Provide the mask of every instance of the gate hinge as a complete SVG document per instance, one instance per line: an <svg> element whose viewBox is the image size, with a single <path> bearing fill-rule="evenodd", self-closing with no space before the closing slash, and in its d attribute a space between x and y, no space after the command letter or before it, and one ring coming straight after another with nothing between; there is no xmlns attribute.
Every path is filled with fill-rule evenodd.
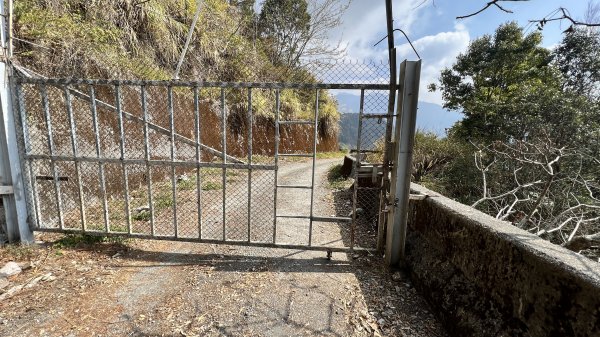
<svg viewBox="0 0 600 337"><path fill-rule="evenodd" d="M0 185L0 195L2 195L13 194L14 192L13 186L10 186Z"/></svg>
<svg viewBox="0 0 600 337"><path fill-rule="evenodd" d="M389 206L392 206L397 207L398 202L398 198L395 198L393 203L390 203L389 200L386 200L386 206L382 211L382 212L387 213L390 211Z"/></svg>

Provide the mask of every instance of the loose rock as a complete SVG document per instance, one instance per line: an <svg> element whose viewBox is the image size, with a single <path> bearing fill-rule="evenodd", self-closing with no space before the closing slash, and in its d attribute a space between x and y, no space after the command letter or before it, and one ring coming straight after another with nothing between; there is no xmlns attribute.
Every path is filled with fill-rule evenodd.
<svg viewBox="0 0 600 337"><path fill-rule="evenodd" d="M4 278L16 275L22 272L22 270L16 262L11 261L11 262L6 263L0 270L0 278Z"/></svg>
<svg viewBox="0 0 600 337"><path fill-rule="evenodd" d="M392 280L397 281L401 281L406 279L406 275L402 272L400 271L398 271L392 274Z"/></svg>

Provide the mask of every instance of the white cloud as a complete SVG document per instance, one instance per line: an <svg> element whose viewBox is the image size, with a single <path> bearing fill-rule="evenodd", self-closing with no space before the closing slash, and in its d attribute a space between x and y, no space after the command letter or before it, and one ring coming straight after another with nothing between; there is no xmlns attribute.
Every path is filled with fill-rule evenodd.
<svg viewBox="0 0 600 337"><path fill-rule="evenodd" d="M377 59L375 60L387 59L386 42L382 42L375 48L374 44L386 35L386 20L385 3L382 1L375 2L371 1L353 1L351 5L343 17L343 26L336 29L330 33L330 40L335 41L341 40L348 46L346 59L359 60ZM394 27L400 27L408 33L409 33L421 12L421 8L413 9L414 3L408 0L394 2Z"/></svg>
<svg viewBox="0 0 600 337"><path fill-rule="evenodd" d="M442 104L441 93L437 92L432 93L427 91L427 86L431 83L437 82L442 69L449 67L454 63L458 55L466 50L470 41L470 35L465 26L461 24L456 24L453 31L443 32L433 35L423 37L413 42L422 59L422 63L419 98L420 101L438 104ZM406 59L416 59L416 56L408 43L397 46L399 60Z"/></svg>
<svg viewBox="0 0 600 337"><path fill-rule="evenodd" d="M376 47L372 46L386 35L386 16L384 2L379 2L356 0L351 5L343 17L344 24L330 33L330 38L333 42L341 39L348 44L347 55L344 59L357 61L372 60L387 60L387 46L385 40ZM441 70L452 65L460 53L465 51L470 41L470 34L465 24L457 23L451 30L422 37L412 42L422 58L421 84L419 97L421 101L442 105L441 92L430 93L427 89L427 85L436 82L439 77ZM428 26L435 25L436 16L442 15L441 8L434 12L426 10L427 6L422 6L415 9L414 1L401 0L394 2L394 27L403 29L410 37L417 31L422 31ZM396 33L397 52L398 60L408 59L413 60L417 58L401 33ZM357 91L347 92L356 95Z"/></svg>

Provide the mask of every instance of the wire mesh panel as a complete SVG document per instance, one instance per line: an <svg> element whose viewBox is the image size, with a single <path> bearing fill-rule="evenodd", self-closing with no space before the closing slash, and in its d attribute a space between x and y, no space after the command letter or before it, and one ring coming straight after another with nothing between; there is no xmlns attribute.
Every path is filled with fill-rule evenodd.
<svg viewBox="0 0 600 337"><path fill-rule="evenodd" d="M358 126L356 142L353 152L356 159L353 175L355 182L353 188L353 215L354 225L374 231L378 222L383 220L380 216L381 205L380 200L384 197L385 187L384 175L386 171L385 153L390 145L390 131L394 118L388 113L389 105L389 91L381 90L361 90L357 119ZM383 230L380 226L378 230Z"/></svg>
<svg viewBox="0 0 600 337"><path fill-rule="evenodd" d="M27 183L28 199L38 230L71 231L148 238L321 249L345 249L354 245L353 235L347 236L339 246L322 241L320 236L338 226L348 233L352 217L319 213L315 204L321 197L315 194L315 176L317 169L317 152L331 147L329 131L335 123L333 89L352 90L361 93L358 168L381 166L385 145L387 84L328 84L234 83L170 81L42 79L25 78L16 81L18 110L22 123L23 157L31 177ZM376 174L368 177L356 176L357 205L367 216L361 216L360 221L372 219L376 212L381 178Z"/></svg>

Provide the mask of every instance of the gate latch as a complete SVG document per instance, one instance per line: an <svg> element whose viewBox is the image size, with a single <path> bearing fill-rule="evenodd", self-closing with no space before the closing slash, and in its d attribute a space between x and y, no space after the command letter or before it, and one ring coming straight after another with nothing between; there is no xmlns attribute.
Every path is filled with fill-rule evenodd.
<svg viewBox="0 0 600 337"><path fill-rule="evenodd" d="M13 186L10 186L0 185L0 195L4 195L13 194L14 192Z"/></svg>

